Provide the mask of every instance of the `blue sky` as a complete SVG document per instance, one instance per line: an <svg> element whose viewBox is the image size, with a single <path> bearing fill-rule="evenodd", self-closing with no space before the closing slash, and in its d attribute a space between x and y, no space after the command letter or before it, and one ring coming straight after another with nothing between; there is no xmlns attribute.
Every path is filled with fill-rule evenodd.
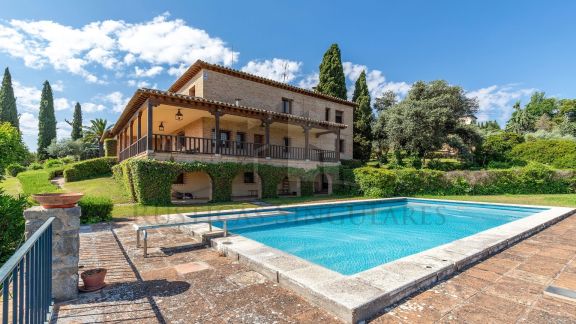
<svg viewBox="0 0 576 324"><path fill-rule="evenodd" d="M351 86L362 69L367 69L370 91L376 96L389 89L404 95L414 81L441 79L461 86L480 101L480 120L495 119L502 123L508 118L514 101L526 102L533 91L540 90L557 97L576 97L575 76L576 1L354 1L123 1L38 1L18 0L4 4L0 16L0 67L8 66L12 72L25 141L31 149L36 149L37 113L42 81L49 80L53 86L59 124L59 137L68 136L70 129L63 121L71 118L74 102L79 101L83 105L85 124L90 118L101 117L114 122L125 103L139 86L166 89L182 70L199 58L304 87L315 85L319 63L325 50L334 42L340 45L348 81Z"/></svg>

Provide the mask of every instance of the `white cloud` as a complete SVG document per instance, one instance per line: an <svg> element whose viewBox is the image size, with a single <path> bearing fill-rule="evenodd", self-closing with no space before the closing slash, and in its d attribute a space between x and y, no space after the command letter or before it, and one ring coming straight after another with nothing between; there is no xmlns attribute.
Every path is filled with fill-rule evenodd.
<svg viewBox="0 0 576 324"><path fill-rule="evenodd" d="M466 95L471 98L477 98L479 106L479 110L477 116L479 121L496 120L502 123L508 120L512 113L512 107L514 102L522 98L530 95L538 89L528 88L517 88L516 85L511 84L502 86L494 85L476 90L472 91L468 91Z"/></svg>
<svg viewBox="0 0 576 324"><path fill-rule="evenodd" d="M97 112L105 110L106 108L103 104L99 104L90 102L84 102L86 103L82 103L81 106L83 111L89 113Z"/></svg>
<svg viewBox="0 0 576 324"><path fill-rule="evenodd" d="M13 86L14 92L17 102L17 107L19 111L37 111L39 108L39 104L41 96L41 91L39 88L26 86L22 85L19 81L13 81Z"/></svg>
<svg viewBox="0 0 576 324"><path fill-rule="evenodd" d="M185 64L181 64L178 66L174 66L169 68L167 72L169 75L177 77L181 76L187 69L190 66Z"/></svg>
<svg viewBox="0 0 576 324"><path fill-rule="evenodd" d="M316 73L308 75L299 81L298 86L305 89L313 90L314 89L312 88L317 86L319 82L319 73Z"/></svg>
<svg viewBox="0 0 576 324"><path fill-rule="evenodd" d="M106 83L105 77L99 76L95 67L111 70L121 70L140 61L152 65L154 70L147 72L155 75L161 72L156 66L168 65L169 70L189 65L199 58L214 63L229 65L238 60L239 53L233 51L219 38L210 36L206 31L189 26L181 19L170 20L168 14L163 14L148 21L137 23L130 23L120 20L97 21L78 27L74 27L47 20L26 21L14 19L7 22L0 22L0 51L22 60L26 66L38 69L50 66L57 70L65 71L82 77L89 82L98 83Z"/></svg>
<svg viewBox="0 0 576 324"><path fill-rule="evenodd" d="M117 91L115 91L103 97L103 100L112 104L113 111L118 112L122 112L126 105L130 99L130 98L124 96L121 92Z"/></svg>
<svg viewBox="0 0 576 324"><path fill-rule="evenodd" d="M301 62L292 61L284 59L275 58L271 60L257 60L249 61L241 70L245 72L253 74L280 82L290 82L296 77L302 65Z"/></svg>
<svg viewBox="0 0 576 324"><path fill-rule="evenodd" d="M136 66L134 70L134 76L137 77L153 77L159 74L163 71L163 67L159 66L154 66L148 69L143 69L137 66Z"/></svg>
<svg viewBox="0 0 576 324"><path fill-rule="evenodd" d="M72 129L70 125L64 121L59 121L61 122L57 122L57 137L58 139L69 138L71 134L71 131Z"/></svg>
<svg viewBox="0 0 576 324"><path fill-rule="evenodd" d="M38 121L37 117L33 114L28 112L25 112L20 115L19 123L20 127L21 132L22 131L23 135L28 135L37 136L38 132Z"/></svg>
<svg viewBox="0 0 576 324"><path fill-rule="evenodd" d="M65 98L56 98L58 99L54 99L54 107L56 111L66 110L67 109L71 108L71 105L69 101Z"/></svg>
<svg viewBox="0 0 576 324"><path fill-rule="evenodd" d="M62 80L57 80L56 82L52 83L51 82L51 87L54 92L63 92L64 90L64 85Z"/></svg>
<svg viewBox="0 0 576 324"><path fill-rule="evenodd" d="M405 82L387 82L385 76L381 70L369 70L367 66L363 65L355 64L351 62L343 62L343 67L345 75L352 85L348 90L348 97L351 98L354 90L354 84L360 75L362 71L366 71L366 75L367 85L373 99L381 96L385 91L391 90L401 97L404 97L410 89L411 85Z"/></svg>

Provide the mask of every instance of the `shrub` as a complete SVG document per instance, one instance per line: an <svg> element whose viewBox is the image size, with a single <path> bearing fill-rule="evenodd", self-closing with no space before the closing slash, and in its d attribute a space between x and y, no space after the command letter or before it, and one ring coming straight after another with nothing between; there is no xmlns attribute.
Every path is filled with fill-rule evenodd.
<svg viewBox="0 0 576 324"><path fill-rule="evenodd" d="M536 140L523 143L516 146L511 151L510 156L513 158L526 161L533 161L550 165L556 168L561 168L572 169L576 168L576 141L568 140L557 140Z"/></svg>
<svg viewBox="0 0 576 324"><path fill-rule="evenodd" d="M395 186L395 195L400 196L411 196L419 194L444 194L447 189L446 179L444 177L445 173L441 171L424 169L419 170L407 168L398 170L395 171L397 178Z"/></svg>
<svg viewBox="0 0 576 324"><path fill-rule="evenodd" d="M493 161L503 162L508 161L509 157L508 155L514 147L524 142L524 138L519 134L508 132L498 132L500 133L493 134L486 137L480 148L476 150L479 162L484 166Z"/></svg>
<svg viewBox="0 0 576 324"><path fill-rule="evenodd" d="M31 163L28 167L29 170L38 170L43 169L43 168L42 164L35 162L33 163Z"/></svg>
<svg viewBox="0 0 576 324"><path fill-rule="evenodd" d="M113 205L112 200L106 197L102 197L84 196L78 203L81 209L81 222L84 224L88 224L108 221L112 219L112 215Z"/></svg>
<svg viewBox="0 0 576 324"><path fill-rule="evenodd" d="M6 168L9 164L16 163L25 163L29 155L25 146L22 141L20 131L7 122L0 122L0 174L4 174Z"/></svg>
<svg viewBox="0 0 576 324"><path fill-rule="evenodd" d="M393 171L379 168L367 167L361 167L363 168L358 168L353 171L355 176L356 182L366 197L389 197L393 195L395 191L397 176Z"/></svg>
<svg viewBox="0 0 576 324"><path fill-rule="evenodd" d="M98 146L91 143L87 143L81 139L75 140L69 138L58 140L55 139L46 149L47 153L51 156L61 158L72 156L79 160L89 159L91 158L98 157Z"/></svg>
<svg viewBox="0 0 576 324"><path fill-rule="evenodd" d="M69 164L76 162L76 159L72 156L66 156L61 158L60 157L60 161L64 164L66 165Z"/></svg>
<svg viewBox="0 0 576 324"><path fill-rule="evenodd" d="M64 165L64 163L59 159L47 159L44 163L44 168L48 169L49 168L60 167Z"/></svg>
<svg viewBox="0 0 576 324"><path fill-rule="evenodd" d="M117 140L115 139L105 139L104 142L104 146L105 156L108 157L117 156Z"/></svg>
<svg viewBox="0 0 576 324"><path fill-rule="evenodd" d="M461 161L456 160L441 160L433 159L435 160L431 160L426 164L426 168L434 170L447 171L461 170L463 166Z"/></svg>
<svg viewBox="0 0 576 324"><path fill-rule="evenodd" d="M117 163L116 158L110 157L102 157L104 158L99 158L82 161L74 164L68 167L64 171L64 175L65 181L70 182L77 181L99 177L109 175L112 173L112 166Z"/></svg>
<svg viewBox="0 0 576 324"><path fill-rule="evenodd" d="M8 174L14 177L18 175L18 173L25 171L26 171L26 167L23 166L17 163L12 163L6 167L6 170Z"/></svg>
<svg viewBox="0 0 576 324"><path fill-rule="evenodd" d="M17 248L19 244L23 239L24 234L25 222L23 215L23 211L28 205L26 197L15 198L7 194L0 190L0 213L2 220L0 223L0 264L3 264L12 254Z"/></svg>

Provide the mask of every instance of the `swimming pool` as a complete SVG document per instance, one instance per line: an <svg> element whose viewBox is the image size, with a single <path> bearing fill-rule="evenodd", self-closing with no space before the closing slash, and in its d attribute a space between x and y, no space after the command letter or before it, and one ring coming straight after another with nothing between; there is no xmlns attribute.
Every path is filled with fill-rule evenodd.
<svg viewBox="0 0 576 324"><path fill-rule="evenodd" d="M342 204L290 207L273 209L289 213L278 216L230 220L227 225L229 231L301 258L344 275L352 275L389 262L445 244L483 231L510 222L547 210L542 208L434 201L414 199L401 199L403 200L353 202ZM223 226L216 222L215 226Z"/></svg>

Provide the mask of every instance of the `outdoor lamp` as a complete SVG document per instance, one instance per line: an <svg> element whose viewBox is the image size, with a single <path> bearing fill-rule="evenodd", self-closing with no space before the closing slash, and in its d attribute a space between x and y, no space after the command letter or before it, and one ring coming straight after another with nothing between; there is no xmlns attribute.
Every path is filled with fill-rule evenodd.
<svg viewBox="0 0 576 324"><path fill-rule="evenodd" d="M164 131L164 127L163 122L160 122L159 129L159 131L163 132Z"/></svg>
<svg viewBox="0 0 576 324"><path fill-rule="evenodd" d="M175 115L175 119L179 121L181 121L183 118L183 114L182 114L180 109L178 109L177 113Z"/></svg>

